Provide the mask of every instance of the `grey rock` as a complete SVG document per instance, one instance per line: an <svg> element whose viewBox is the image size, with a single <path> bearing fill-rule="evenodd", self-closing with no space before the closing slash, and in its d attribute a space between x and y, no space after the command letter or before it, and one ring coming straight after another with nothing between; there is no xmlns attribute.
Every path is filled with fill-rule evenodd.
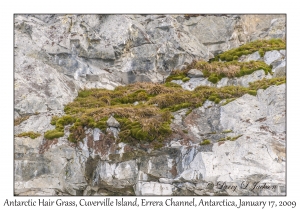
<svg viewBox="0 0 300 210"><path fill-rule="evenodd" d="M110 128L111 127L117 128L120 127L120 123L112 116L110 116L111 117L107 120L107 124Z"/></svg>
<svg viewBox="0 0 300 210"><path fill-rule="evenodd" d="M99 141L100 140L100 136L102 132L101 131L100 129L96 128L95 128L93 132L93 140L95 141Z"/></svg>
<svg viewBox="0 0 300 210"><path fill-rule="evenodd" d="M252 82L260 80L265 78L269 79L273 77L269 74L265 74L264 70L258 70L252 73L253 74L243 76L238 78L223 78L216 84L212 83L206 78L192 78L188 81L184 83L180 80L173 80L171 81L175 83L181 85L183 89L190 90L194 90L196 87L201 86L221 87L232 85L235 86L241 86L248 87L250 82Z"/></svg>
<svg viewBox="0 0 300 210"><path fill-rule="evenodd" d="M191 69L187 74L188 74L188 77L192 78L196 78L203 77L203 73L199 70L195 69Z"/></svg>
<svg viewBox="0 0 300 210"><path fill-rule="evenodd" d="M265 53L264 58L264 62L269 65L271 64L275 61L279 60L283 57L282 56L279 52L280 51L274 50L273 51L269 51Z"/></svg>
<svg viewBox="0 0 300 210"><path fill-rule="evenodd" d="M123 143L117 145L114 138L102 138L103 133L98 129L85 129L86 137L75 146L67 140L70 126L65 126L65 136L49 141L44 139L43 132L54 128L50 123L52 115L62 115L64 106L76 97L79 89L90 88L105 88L111 90L120 85L143 81L162 82L173 69L183 69L194 60L208 60L216 54L253 40L285 37L285 15L201 15L187 19L181 15L15 15L15 73L15 116L31 114L30 118L14 128L16 134L28 131L34 131L43 135L35 139L14 137L15 152L14 195L196 195L285 195L286 140L285 115L285 85L273 86L265 90L259 90L256 97L247 94L224 106L206 101L203 106L193 110L189 115L185 116L187 109L176 111L171 127L184 134L175 135L166 146L158 150L146 149L142 151ZM256 71L251 75L221 81L217 84L212 84L204 78L191 78L189 82L175 81L189 91L200 85L216 86L237 85L247 86L249 82L271 77L262 71ZM240 185L243 180L250 182L260 181L268 183L275 183L281 188L277 191L262 190L253 192L249 190L225 191L216 188L217 180ZM267 59L274 67L275 75L281 75L285 55L285 51L278 51L281 57L271 56ZM117 139L120 123L111 116L108 122L108 129ZM237 136L243 135L235 141L217 142L220 138ZM203 139L211 139L211 145L198 145ZM229 133L221 133L225 130L233 130Z"/></svg>
<svg viewBox="0 0 300 210"><path fill-rule="evenodd" d="M256 61L261 60L261 57L258 51L257 51L253 53L248 55L244 55L239 58L239 61L242 62Z"/></svg>

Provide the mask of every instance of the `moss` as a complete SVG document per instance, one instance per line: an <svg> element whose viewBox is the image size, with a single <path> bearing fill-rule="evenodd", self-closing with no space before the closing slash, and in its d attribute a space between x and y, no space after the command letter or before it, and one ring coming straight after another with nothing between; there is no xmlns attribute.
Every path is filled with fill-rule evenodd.
<svg viewBox="0 0 300 210"><path fill-rule="evenodd" d="M190 80L190 78L189 77L185 77L181 80L184 82L186 82Z"/></svg>
<svg viewBox="0 0 300 210"><path fill-rule="evenodd" d="M218 77L215 75L213 74L208 77L208 81L209 81L215 84L219 81Z"/></svg>
<svg viewBox="0 0 300 210"><path fill-rule="evenodd" d="M56 123L59 119L61 117L57 116L53 116L50 123L52 125L56 125Z"/></svg>
<svg viewBox="0 0 300 210"><path fill-rule="evenodd" d="M228 137L219 139L218 141L224 141L229 140L230 141L234 141L241 137L242 136L244 135L237 135L239 136L232 137Z"/></svg>
<svg viewBox="0 0 300 210"><path fill-rule="evenodd" d="M50 130L46 132L45 132L44 136L45 138L50 140L56 138L58 138L64 136L64 132L59 131L55 129L54 130Z"/></svg>
<svg viewBox="0 0 300 210"><path fill-rule="evenodd" d="M40 136L41 136L41 134L33 132L34 131L31 131L27 132L23 132L15 136L20 137L31 137L29 138L34 139Z"/></svg>
<svg viewBox="0 0 300 210"><path fill-rule="evenodd" d="M226 99L226 100L222 105L222 106L226 105L231 102L235 100L235 98L229 98L231 99Z"/></svg>
<svg viewBox="0 0 300 210"><path fill-rule="evenodd" d="M233 131L231 130L225 130L221 132L225 134L227 133L231 133Z"/></svg>
<svg viewBox="0 0 300 210"><path fill-rule="evenodd" d="M178 110L190 107L192 105L189 103L180 103L182 104L178 104L170 107L169 110L173 112L178 111Z"/></svg>
<svg viewBox="0 0 300 210"><path fill-rule="evenodd" d="M182 88L182 86L172 82L168 82L164 84L166 87L173 87Z"/></svg>
<svg viewBox="0 0 300 210"><path fill-rule="evenodd" d="M257 91L255 90L250 90L249 89L248 94L255 96L257 95Z"/></svg>
<svg viewBox="0 0 300 210"><path fill-rule="evenodd" d="M182 130L182 132L187 134L189 132L186 130Z"/></svg>
<svg viewBox="0 0 300 210"><path fill-rule="evenodd" d="M206 139L205 139L199 144L202 145L207 145L211 143L210 140Z"/></svg>
<svg viewBox="0 0 300 210"><path fill-rule="evenodd" d="M241 137L242 136L244 135L239 135L234 137L233 136L230 140L230 141L234 141Z"/></svg>
<svg viewBox="0 0 300 210"><path fill-rule="evenodd" d="M261 80L255 82L249 83L249 89L257 90L260 89L265 89L269 87L269 86L276 85L280 85L286 83L286 77L277 77L275 78L269 79L265 79L265 78Z"/></svg>
<svg viewBox="0 0 300 210"><path fill-rule="evenodd" d="M258 51L261 57L263 57L266 51L277 50L285 49L286 47L286 43L284 40L278 39L272 39L268 40L257 40L253 42L248 43L237 48L229 50L216 56L212 59L209 61L220 61L218 60L226 61L230 61L237 60L240 56L245 55L251 54L257 51Z"/></svg>
<svg viewBox="0 0 300 210"><path fill-rule="evenodd" d="M217 98L213 101L217 104L221 101L219 100L221 99Z"/></svg>

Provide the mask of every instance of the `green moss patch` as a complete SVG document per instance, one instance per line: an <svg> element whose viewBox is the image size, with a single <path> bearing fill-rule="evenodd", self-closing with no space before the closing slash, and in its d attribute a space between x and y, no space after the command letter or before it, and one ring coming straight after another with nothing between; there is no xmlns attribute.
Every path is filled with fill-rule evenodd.
<svg viewBox="0 0 300 210"><path fill-rule="evenodd" d="M199 144L202 145L207 145L211 143L211 141L207 139L205 139Z"/></svg>
<svg viewBox="0 0 300 210"><path fill-rule="evenodd" d="M23 132L15 136L20 137L31 137L29 138L34 139L40 136L41 136L41 134L33 132L34 131L31 131L27 132Z"/></svg>
<svg viewBox="0 0 300 210"><path fill-rule="evenodd" d="M234 49L229 50L216 56L212 59L209 61L220 61L218 60L225 61L231 61L236 60L243 55L246 55L254 53L254 52L258 51L261 57L263 57L265 53L265 52L275 50L281 50L286 48L286 43L284 40L278 39L271 39L269 40L259 40L252 42L246 44Z"/></svg>

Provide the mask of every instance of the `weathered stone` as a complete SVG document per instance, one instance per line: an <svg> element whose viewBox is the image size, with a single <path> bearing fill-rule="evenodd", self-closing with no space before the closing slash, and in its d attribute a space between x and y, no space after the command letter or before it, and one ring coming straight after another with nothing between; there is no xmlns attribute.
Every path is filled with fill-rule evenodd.
<svg viewBox="0 0 300 210"><path fill-rule="evenodd" d="M93 132L93 140L95 141L99 141L100 140L101 130L97 128L95 128Z"/></svg>
<svg viewBox="0 0 300 210"><path fill-rule="evenodd" d="M107 121L107 125L110 127L115 127L116 128L120 127L120 123L112 116L110 116L110 117Z"/></svg>
<svg viewBox="0 0 300 210"><path fill-rule="evenodd" d="M248 55L244 55L239 58L239 61L242 62L256 61L261 60L261 57L258 51L257 51L253 53Z"/></svg>
<svg viewBox="0 0 300 210"><path fill-rule="evenodd" d="M196 78L203 77L203 73L199 70L195 69L191 69L187 74L188 74L188 77L192 78Z"/></svg>
<svg viewBox="0 0 300 210"><path fill-rule="evenodd" d="M275 61L279 60L283 57L282 56L279 52L280 51L274 50L273 51L269 51L265 53L264 58L264 62L269 65L271 64Z"/></svg>

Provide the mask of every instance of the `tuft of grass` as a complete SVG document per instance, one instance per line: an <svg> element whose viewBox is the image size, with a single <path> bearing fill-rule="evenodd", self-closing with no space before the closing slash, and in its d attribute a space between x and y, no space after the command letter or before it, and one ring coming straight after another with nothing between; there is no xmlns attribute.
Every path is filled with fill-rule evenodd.
<svg viewBox="0 0 300 210"><path fill-rule="evenodd" d="M164 84L166 87L173 87L182 88L182 86L172 82L168 82Z"/></svg>
<svg viewBox="0 0 300 210"><path fill-rule="evenodd" d="M184 82L186 82L190 80L190 78L189 77L185 77L181 80Z"/></svg>
<svg viewBox="0 0 300 210"><path fill-rule="evenodd" d="M207 78L211 82L215 84L223 78L228 77L228 78L239 77L246 75L252 74L254 72L258 70L264 70L266 75L269 73L272 74L272 67L261 61L239 62L235 60L228 62L223 62L215 61L210 63L205 61L194 62L188 67L191 68L197 69L203 72L203 76ZM180 71L177 70L172 72L170 76L167 79L167 81L175 79L180 79L183 81L188 81L190 78L186 77L188 70Z"/></svg>
<svg viewBox="0 0 300 210"><path fill-rule="evenodd" d="M257 40L253 42L248 43L237 48L229 50L216 56L214 57L216 58L211 59L210 62L215 61L220 61L218 60L225 61L231 61L236 60L243 55L246 55L251 54L257 51L258 51L261 57L263 57L266 51L277 50L281 50L286 48L286 43L284 40L278 39L271 39L269 40Z"/></svg>
<svg viewBox="0 0 300 210"><path fill-rule="evenodd" d="M285 77L280 77L269 79L265 79L265 78L261 80L250 83L249 84L249 88L253 90L264 89L265 89L273 85L278 85L276 86L283 84L287 83L286 82L286 77L284 76Z"/></svg>
<svg viewBox="0 0 300 210"><path fill-rule="evenodd" d="M230 140L230 141L234 141L241 137L242 136L244 135L239 135L234 137L233 136Z"/></svg>
<svg viewBox="0 0 300 210"><path fill-rule="evenodd" d="M29 118L31 116L22 116L24 117L20 117L14 120L14 126L16 126L20 124Z"/></svg>
<svg viewBox="0 0 300 210"><path fill-rule="evenodd" d="M229 140L230 141L234 141L241 137L242 136L244 135L237 135L239 136L232 137L228 137L219 139L218 141L224 141Z"/></svg>
<svg viewBox="0 0 300 210"><path fill-rule="evenodd" d="M205 139L199 144L202 145L207 145L211 143L210 140L206 139Z"/></svg>
<svg viewBox="0 0 300 210"><path fill-rule="evenodd" d="M231 130L226 130L222 131L223 134L230 133L233 131Z"/></svg>
<svg viewBox="0 0 300 210"><path fill-rule="evenodd" d="M27 132L23 132L15 136L20 137L31 137L29 138L34 139L40 136L41 136L41 134L33 132L34 131L31 131Z"/></svg>

